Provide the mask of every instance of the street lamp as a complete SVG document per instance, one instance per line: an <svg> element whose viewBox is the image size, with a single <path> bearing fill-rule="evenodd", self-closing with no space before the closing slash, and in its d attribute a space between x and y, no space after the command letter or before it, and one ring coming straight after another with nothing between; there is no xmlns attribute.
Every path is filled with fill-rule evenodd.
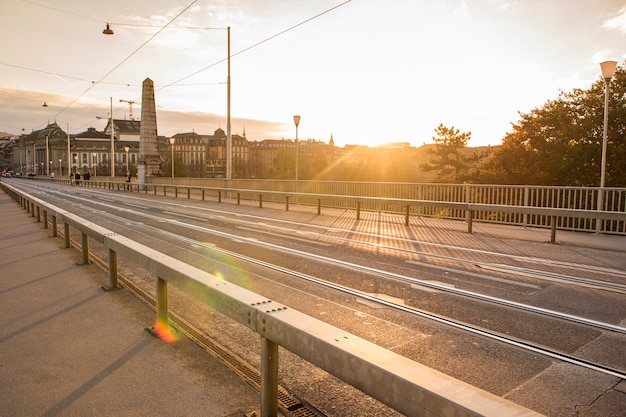
<svg viewBox="0 0 626 417"><path fill-rule="evenodd" d="M300 115L294 115L293 118L295 124L296 130L296 140L295 138L296 146L296 155L295 160L296 164L295 169L295 180L298 181L299 177L298 173L299 171L299 149L298 132L298 128L301 117Z"/></svg>
<svg viewBox="0 0 626 417"><path fill-rule="evenodd" d="M62 160L63 159L59 158L59 176L62 177L63 175Z"/></svg>
<svg viewBox="0 0 626 417"><path fill-rule="evenodd" d="M169 138L169 142L171 146L171 177L174 178L174 148L175 138L171 137L173 138Z"/></svg>
<svg viewBox="0 0 626 417"><path fill-rule="evenodd" d="M95 152L93 153L92 154L92 164L94 176L95 178L97 175L97 168L98 164L97 157L97 153Z"/></svg>
<svg viewBox="0 0 626 417"><path fill-rule="evenodd" d="M605 184L606 164L606 157L608 137L608 122L609 100L610 83L615 71L617 63L616 61L607 61L600 63L602 74L605 81L605 96L604 113L603 136L601 170L600 189L598 195L597 209L602 211L603 205L603 197ZM599 231L600 226L600 222L598 220L597 231Z"/></svg>
<svg viewBox="0 0 626 417"><path fill-rule="evenodd" d="M226 27L227 33L227 124L226 157L227 161L226 166L226 178L230 180L232 177L232 144L231 121L231 35L230 26ZM110 28L110 24L108 22L102 33L106 35L113 35L114 31ZM113 157L113 133L111 133L111 146L112 148L111 153ZM112 115L112 97L111 100L111 127L113 122ZM112 172L111 176L114 176L114 168L112 164L111 170Z"/></svg>

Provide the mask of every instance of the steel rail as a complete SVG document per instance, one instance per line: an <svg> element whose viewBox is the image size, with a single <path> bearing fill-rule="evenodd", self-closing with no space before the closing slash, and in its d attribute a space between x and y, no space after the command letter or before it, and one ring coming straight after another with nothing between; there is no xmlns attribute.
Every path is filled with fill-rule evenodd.
<svg viewBox="0 0 626 417"><path fill-rule="evenodd" d="M392 302L355 289L350 288L273 264L223 249L189 238L170 232L159 230L159 232L173 238L193 245L198 246L259 266L308 281L343 293L381 304L389 308L443 324L474 334L561 361L599 372L622 379L626 379L626 372L579 358L530 342L484 329L422 310ZM625 334L626 329L618 327Z"/></svg>
<svg viewBox="0 0 626 417"><path fill-rule="evenodd" d="M402 281L457 295L538 314L617 333L626 334L626 328L619 326L588 319L583 317L562 313L547 309L474 292L447 286L436 283L361 265L287 247L277 245L241 236L183 222L164 218L146 213L142 213L117 206L100 203L100 205L114 209L127 212L154 220L226 238L245 242L255 245L311 259L315 259L328 264L341 266L350 269L374 275L383 276L395 280ZM237 254L212 246L206 246L215 251L222 251L232 257ZM159 233L168 234L161 229L154 228ZM195 241L195 245L203 246L203 242ZM180 236L171 233L171 237ZM102 213L109 214L108 212L101 210ZM149 227L143 224L144 227Z"/></svg>

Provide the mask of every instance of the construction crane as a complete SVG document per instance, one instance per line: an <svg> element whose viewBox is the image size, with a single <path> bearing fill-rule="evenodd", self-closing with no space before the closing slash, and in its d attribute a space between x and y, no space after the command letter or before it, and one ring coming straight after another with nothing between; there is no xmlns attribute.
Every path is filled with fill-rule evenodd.
<svg viewBox="0 0 626 417"><path fill-rule="evenodd" d="M136 101L129 100L125 100L121 99L118 101L123 102L125 102L129 104L130 112L130 120L133 121L134 121L133 115L132 112L132 107L135 102Z"/></svg>

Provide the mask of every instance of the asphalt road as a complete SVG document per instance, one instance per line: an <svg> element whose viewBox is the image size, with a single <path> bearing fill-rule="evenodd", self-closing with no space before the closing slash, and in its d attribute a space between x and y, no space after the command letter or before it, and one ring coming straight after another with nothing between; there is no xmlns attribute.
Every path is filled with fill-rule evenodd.
<svg viewBox="0 0 626 417"><path fill-rule="evenodd" d="M416 218L407 228L404 218L377 213L363 213L359 222L351 211L329 210L318 216L311 208L294 206L286 213L282 204L264 203L263 210L250 203L204 201L58 185L47 182L13 180L12 184L100 225L299 310L447 374L549 416L592 416L610 410L626 410L623 379L479 335L449 323L477 328L607 367L622 373L626 373L626 238L607 237L601 245L584 246L585 239L572 239L577 244L549 244L549 231L475 224L473 235L466 234L463 222ZM389 416L395 412L285 352L281 366L281 383L300 398L305 399L327 415ZM248 332L183 297L171 302L218 340L254 364L258 365L258 340ZM155 279L122 262L123 272L149 287ZM422 313L418 316L375 302L365 296L377 296ZM338 291L339 286L353 292Z"/></svg>

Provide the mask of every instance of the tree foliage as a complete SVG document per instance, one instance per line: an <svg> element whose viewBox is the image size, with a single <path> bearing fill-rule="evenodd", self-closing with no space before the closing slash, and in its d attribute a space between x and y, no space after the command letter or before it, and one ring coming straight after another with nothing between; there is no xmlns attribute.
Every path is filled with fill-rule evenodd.
<svg viewBox="0 0 626 417"><path fill-rule="evenodd" d="M473 157L462 151L466 146L471 137L471 132L461 132L453 126L448 128L441 123L435 130L436 136L432 136L436 146L428 152L431 154L430 162L421 165L421 169L425 171L437 171L436 182L446 182L459 183L467 181L471 176L471 165Z"/></svg>
<svg viewBox="0 0 626 417"><path fill-rule="evenodd" d="M536 108L525 114L520 113L520 121L512 125L512 131L505 136L501 147L494 152L494 156L482 167L481 174L477 181L488 183L554 185L597 186L600 182L603 132L605 89L605 81L600 77L588 90L576 89L568 93L561 92L557 99L550 100L540 108ZM626 186L626 72L623 66L618 67L610 85L606 175L606 186Z"/></svg>

